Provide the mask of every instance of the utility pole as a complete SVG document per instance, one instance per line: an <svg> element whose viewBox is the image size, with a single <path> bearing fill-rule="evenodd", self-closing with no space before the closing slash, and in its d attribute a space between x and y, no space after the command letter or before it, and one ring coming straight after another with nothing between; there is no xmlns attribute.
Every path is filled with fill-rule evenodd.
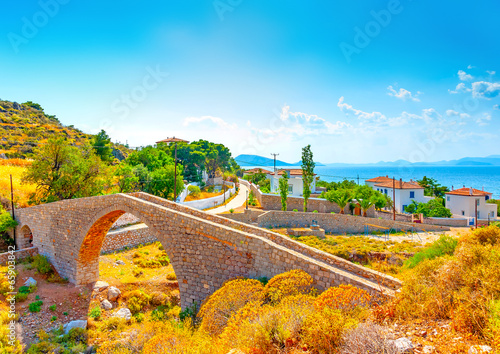
<svg viewBox="0 0 500 354"><path fill-rule="evenodd" d="M10 173L11 196L11 203L12 213L12 217L15 221L15 213L14 200L13 187L13 183L12 176ZM13 233L14 243L16 246L16 230L14 226Z"/></svg>
<svg viewBox="0 0 500 354"><path fill-rule="evenodd" d="M357 174L357 183L359 186L359 174Z"/></svg>
<svg viewBox="0 0 500 354"><path fill-rule="evenodd" d="M272 172L276 172L276 157L280 155L276 153L272 153L270 154L274 156L274 171Z"/></svg>
<svg viewBox="0 0 500 354"><path fill-rule="evenodd" d="M475 200L475 229L477 229L478 223L478 218L477 220L478 215L477 208L478 204L477 206L477 200Z"/></svg>
<svg viewBox="0 0 500 354"><path fill-rule="evenodd" d="M393 177L393 218L394 222L396 220L396 216L395 201L395 177Z"/></svg>
<svg viewBox="0 0 500 354"><path fill-rule="evenodd" d="M177 196L176 185L177 175L176 170L177 172L177 142L175 142L175 146L174 169L174 203L176 202Z"/></svg>

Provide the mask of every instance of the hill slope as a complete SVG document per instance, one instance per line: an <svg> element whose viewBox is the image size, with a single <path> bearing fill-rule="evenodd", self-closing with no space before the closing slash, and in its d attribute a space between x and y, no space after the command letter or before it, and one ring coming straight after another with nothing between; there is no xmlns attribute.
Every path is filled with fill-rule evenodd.
<svg viewBox="0 0 500 354"><path fill-rule="evenodd" d="M46 114L41 106L30 101L22 104L15 102L0 100L0 158L30 158L33 153L33 149L38 145L45 142L51 137L57 134L63 134L76 145L91 141L92 135L83 132L71 125L69 126L62 125L56 116ZM118 158L122 158L126 155L128 150L125 146L114 144L114 155Z"/></svg>

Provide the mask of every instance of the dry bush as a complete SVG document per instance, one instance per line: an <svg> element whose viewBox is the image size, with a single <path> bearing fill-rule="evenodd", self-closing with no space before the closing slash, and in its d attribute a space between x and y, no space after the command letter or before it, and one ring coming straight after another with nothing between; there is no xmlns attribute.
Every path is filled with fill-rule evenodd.
<svg viewBox="0 0 500 354"><path fill-rule="evenodd" d="M384 327L371 323L364 323L350 330L345 333L342 339L343 343L340 349L340 354L354 354L369 353L378 354L376 353L385 354L398 354L399 352L393 341L391 339Z"/></svg>
<svg viewBox="0 0 500 354"><path fill-rule="evenodd" d="M349 284L349 285L342 284L338 287L332 287L326 290L318 296L315 302L315 307L319 310L326 308L337 310L341 310L343 313L352 314L355 312L360 313L357 311L368 307L370 303L371 297L367 291L360 289Z"/></svg>
<svg viewBox="0 0 500 354"><path fill-rule="evenodd" d="M317 310L310 315L304 323L303 330L303 342L312 353L337 353L338 348L342 342L342 337L345 330L355 327L358 324L356 320L345 315L339 310L335 310L329 307L325 307L320 310Z"/></svg>
<svg viewBox="0 0 500 354"><path fill-rule="evenodd" d="M133 314L135 314L141 311L147 306L148 306L151 299L151 297L143 291L141 290L134 290L125 294L124 297L127 301L127 306Z"/></svg>
<svg viewBox="0 0 500 354"><path fill-rule="evenodd" d="M311 276L302 270L293 270L279 274L270 279L265 288L267 298L274 303L281 301L284 297L300 294L307 294L312 288L313 280Z"/></svg>
<svg viewBox="0 0 500 354"><path fill-rule="evenodd" d="M198 314L202 319L200 328L205 331L213 335L220 334L226 325L228 320L232 315L249 302L262 300L264 297L264 287L260 281L252 279L236 279L227 282L218 290L211 295L202 305Z"/></svg>

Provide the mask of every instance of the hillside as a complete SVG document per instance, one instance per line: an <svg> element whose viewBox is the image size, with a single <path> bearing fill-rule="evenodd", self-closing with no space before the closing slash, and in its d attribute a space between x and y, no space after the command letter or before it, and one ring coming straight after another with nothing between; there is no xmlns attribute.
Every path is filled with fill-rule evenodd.
<svg viewBox="0 0 500 354"><path fill-rule="evenodd" d="M243 167L256 166L274 166L274 159L256 155L241 154L236 157L235 160L239 165ZM280 160L276 160L276 166L283 167L296 166L300 166L302 162L300 161L296 163L288 163ZM324 166L324 165L316 161L316 166Z"/></svg>
<svg viewBox="0 0 500 354"><path fill-rule="evenodd" d="M71 140L77 145L90 141L92 135L85 133L71 125L67 126L63 125L56 116L47 114L40 105L30 101L22 104L15 102L0 100L0 158L30 158L33 153L33 149L38 145L45 142L51 137L57 134L63 134ZM121 160L127 154L128 150L125 146L114 144L114 155Z"/></svg>

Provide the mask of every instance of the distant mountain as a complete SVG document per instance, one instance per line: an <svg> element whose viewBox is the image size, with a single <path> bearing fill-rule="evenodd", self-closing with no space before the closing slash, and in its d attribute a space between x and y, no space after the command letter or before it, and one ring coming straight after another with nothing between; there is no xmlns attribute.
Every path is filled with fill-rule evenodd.
<svg viewBox="0 0 500 354"><path fill-rule="evenodd" d="M236 162L242 167L251 167L255 166L270 167L274 167L274 159L260 156L258 155L254 155L242 154L235 158ZM281 167L301 166L301 161L295 163L288 163L280 160L276 160L276 166ZM324 166L326 165L316 162L316 166Z"/></svg>
<svg viewBox="0 0 500 354"><path fill-rule="evenodd" d="M424 162L412 163L408 161L404 160L390 161L381 161L376 163L356 164L341 163L337 163L325 164L329 167L354 166L403 166L449 166L500 166L500 155L491 155L486 157L466 157L456 160L445 160L433 162Z"/></svg>

